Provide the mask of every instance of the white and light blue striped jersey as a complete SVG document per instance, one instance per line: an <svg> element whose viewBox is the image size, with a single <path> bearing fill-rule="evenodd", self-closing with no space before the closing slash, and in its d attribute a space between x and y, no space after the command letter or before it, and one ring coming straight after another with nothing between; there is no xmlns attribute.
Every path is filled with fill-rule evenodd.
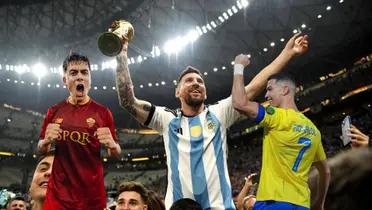
<svg viewBox="0 0 372 210"><path fill-rule="evenodd" d="M227 165L227 152L226 129L239 119L238 118L242 116L232 107L231 96L213 105L207 106L203 112L196 116L192 117L184 117L180 111L174 111L164 107L157 106L150 115L148 121L148 126L160 132L163 136L166 154L167 154L168 182L165 204L168 210L172 203L182 198L190 198L200 203L203 209L224 210L235 209L232 198L232 194Z"/></svg>

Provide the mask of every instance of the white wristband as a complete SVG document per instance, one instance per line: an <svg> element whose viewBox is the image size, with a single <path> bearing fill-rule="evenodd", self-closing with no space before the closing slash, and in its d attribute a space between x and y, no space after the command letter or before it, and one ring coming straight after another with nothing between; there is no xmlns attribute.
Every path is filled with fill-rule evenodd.
<svg viewBox="0 0 372 210"><path fill-rule="evenodd" d="M235 64L234 67L234 75L243 75L244 70L244 66L241 64Z"/></svg>

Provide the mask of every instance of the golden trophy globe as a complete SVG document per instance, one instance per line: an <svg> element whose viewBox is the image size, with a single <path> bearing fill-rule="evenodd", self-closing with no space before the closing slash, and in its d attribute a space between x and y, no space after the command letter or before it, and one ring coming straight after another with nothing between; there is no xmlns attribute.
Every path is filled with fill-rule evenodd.
<svg viewBox="0 0 372 210"><path fill-rule="evenodd" d="M100 50L104 55L109 56L114 56L118 55L121 51L122 49L123 43L127 41L131 41L134 36L134 29L132 25L128 21L122 20L117 20L112 23L112 24L108 30L108 32L105 32L100 35L98 39L98 46Z"/></svg>

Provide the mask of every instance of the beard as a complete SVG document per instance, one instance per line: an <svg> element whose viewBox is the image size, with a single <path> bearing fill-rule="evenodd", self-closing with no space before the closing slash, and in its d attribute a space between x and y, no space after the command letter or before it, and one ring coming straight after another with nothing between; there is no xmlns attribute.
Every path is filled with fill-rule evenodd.
<svg viewBox="0 0 372 210"><path fill-rule="evenodd" d="M186 104L192 107L196 107L199 106L204 103L205 99L203 98L192 98L191 95L187 95L189 96L185 97L185 100Z"/></svg>

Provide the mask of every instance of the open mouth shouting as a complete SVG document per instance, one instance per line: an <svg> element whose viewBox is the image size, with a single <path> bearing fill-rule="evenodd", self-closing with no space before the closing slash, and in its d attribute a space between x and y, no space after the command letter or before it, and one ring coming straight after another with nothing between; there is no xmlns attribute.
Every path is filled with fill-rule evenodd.
<svg viewBox="0 0 372 210"><path fill-rule="evenodd" d="M76 86L76 90L77 94L75 95L82 97L84 94L84 90L85 88L83 84L79 84Z"/></svg>
<svg viewBox="0 0 372 210"><path fill-rule="evenodd" d="M48 181L44 181L42 182L38 185L42 188L47 188L48 186Z"/></svg>

